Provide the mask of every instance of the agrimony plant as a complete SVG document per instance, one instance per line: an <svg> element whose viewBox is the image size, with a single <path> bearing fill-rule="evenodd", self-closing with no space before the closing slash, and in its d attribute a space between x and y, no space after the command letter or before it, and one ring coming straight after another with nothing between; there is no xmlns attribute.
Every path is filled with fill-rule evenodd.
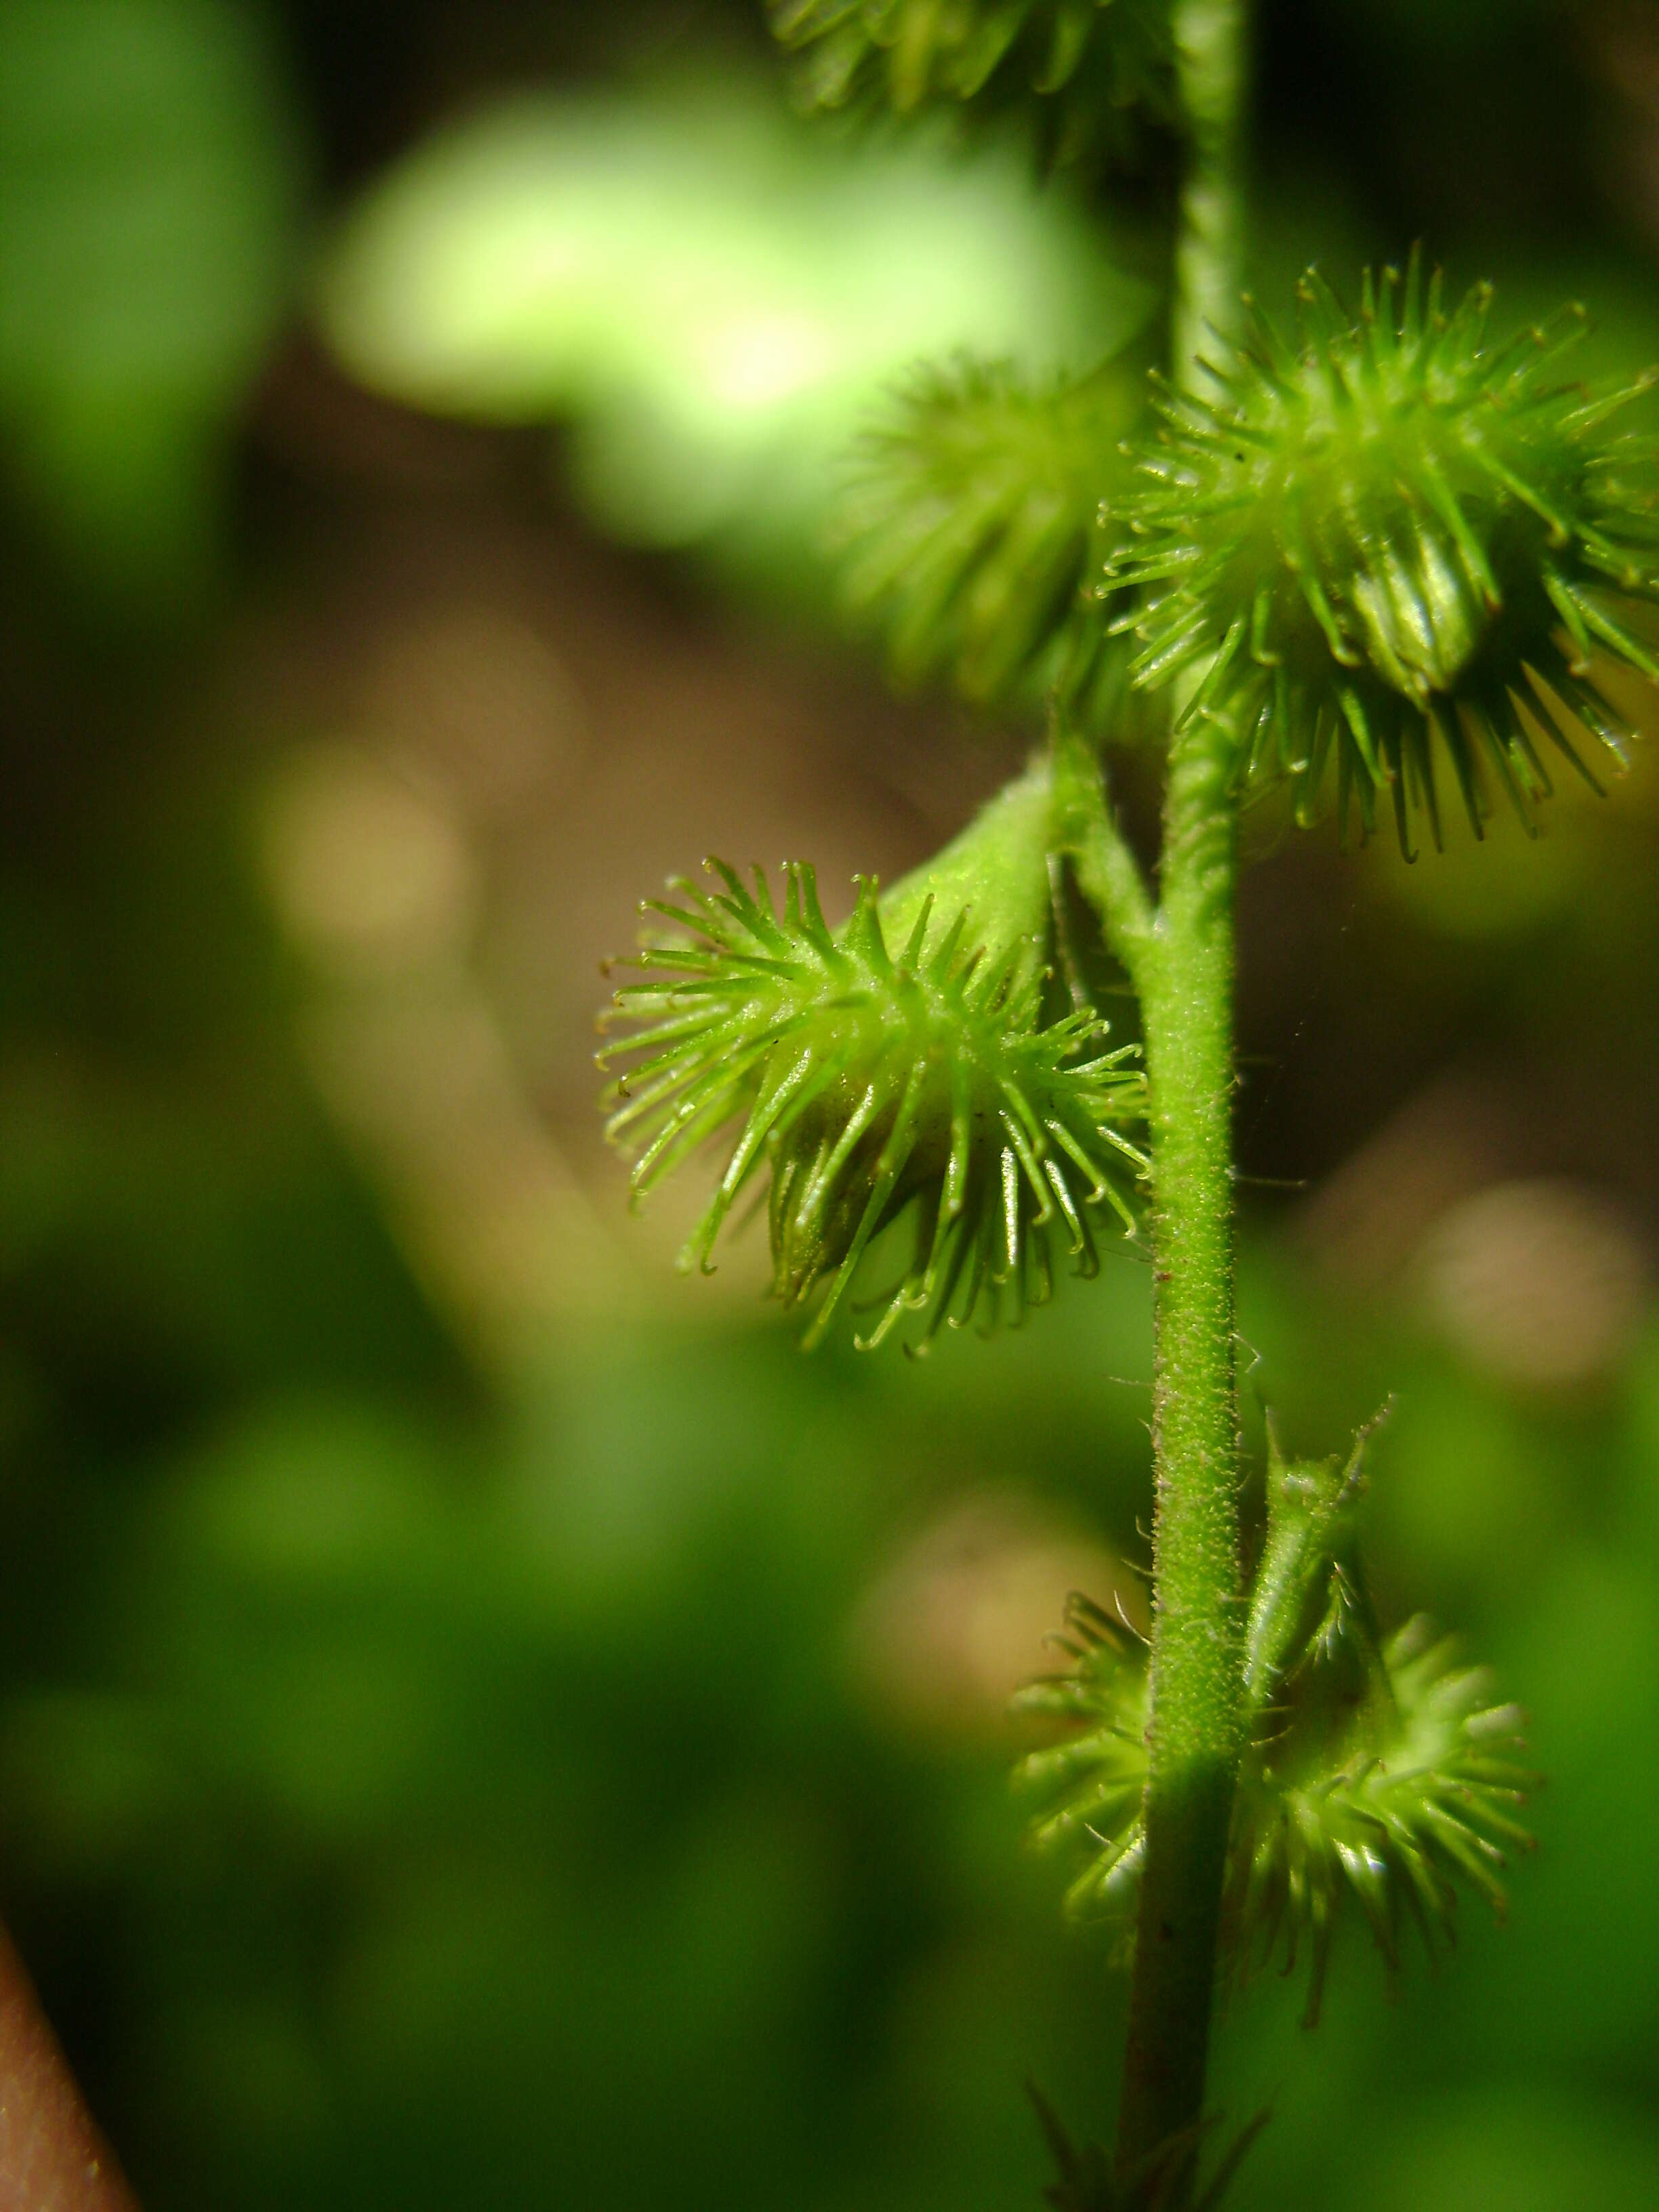
<svg viewBox="0 0 1659 2212"><path fill-rule="evenodd" d="M1448 776L1477 836L1499 790L1526 815L1549 792L1552 755L1592 777L1629 739L1606 672L1659 672L1647 626L1659 594L1659 447L1631 426L1643 386L1592 389L1565 365L1582 314L1494 341L1486 287L1450 307L1421 265L1360 280L1352 313L1310 271L1289 336L1242 298L1247 0L779 0L772 17L816 104L971 110L1023 99L1048 118L1048 145L1102 144L1125 114L1172 117L1184 153L1164 372L1143 401L1136 356L1037 388L987 362L922 367L864 443L849 526L854 593L881 613L902 675L943 674L981 703L1049 691L1047 753L931 866L884 895L866 883L848 922L827 925L810 869L786 869L781 897L726 870L657 905L638 980L619 991L611 1121L643 1192L710 1138L725 1146L714 1196L684 1256L702 1265L748 1188L766 1188L775 1290L787 1305L812 1303L809 1341L834 1326L885 1231L908 1216L911 1240L872 1301L872 1344L912 1316L919 1336L1041 1298L1064 1263L1088 1271L1103 1218L1142 1223L1155 1285L1152 1633L1144 1660L1103 1613L1078 1600L1063 1638L1069 1665L1024 1700L1048 1735L1023 1770L1045 1802L1036 1834L1068 1860L1072 1910L1115 1921L1131 1984L1115 2150L1076 2149L1048 2114L1064 2212L1213 2203L1249 2136L1198 2181L1211 2018L1218 1981L1273 1957L1309 1964L1311 2018L1339 1923L1358 1918L1394 1966L1409 1928L1438 1948L1461 1886L1498 1903L1528 1784L1518 1714L1425 1623L1383 1633L1367 1595L1357 1535L1364 1460L1290 1462L1271 1448L1265 1536L1244 1575L1233 1279L1234 904L1240 810L1278 785L1304 823L1334 798L1369 833L1387 806L1409 854L1420 820L1437 842ZM1141 1004L1145 1067L1103 1046L1098 1015L1060 1000L1051 975L1050 883L1066 866ZM1151 731L1165 739L1161 849L1150 882L1115 819L1101 748Z"/></svg>

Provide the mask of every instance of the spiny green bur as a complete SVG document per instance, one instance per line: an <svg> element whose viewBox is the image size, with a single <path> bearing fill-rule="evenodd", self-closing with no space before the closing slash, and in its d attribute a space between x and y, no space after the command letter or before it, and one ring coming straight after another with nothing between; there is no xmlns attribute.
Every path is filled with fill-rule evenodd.
<svg viewBox="0 0 1659 2212"><path fill-rule="evenodd" d="M1123 535L1114 508L1130 473L1121 447L1146 412L1146 362L1132 350L1079 377L1033 385L1010 363L961 360L916 371L866 433L841 522L850 548L843 578L852 604L881 612L894 676L907 684L944 672L965 697L979 705L1052 691L1089 728L1098 731L1123 717L1129 653L1109 635L1093 579Z"/></svg>
<svg viewBox="0 0 1659 2212"><path fill-rule="evenodd" d="M1659 665L1624 611L1632 601L1659 599L1659 447L1614 422L1653 380L1596 393L1558 374L1585 323L1577 308L1495 346L1486 337L1492 289L1480 286L1447 313L1436 274L1425 294L1413 256L1396 318L1393 271L1375 292L1367 272L1359 319L1352 322L1316 271L1299 288L1300 345L1292 349L1259 313L1239 346L1215 343L1209 366L1218 395L1165 394L1164 436L1141 455L1139 493L1125 507L1138 543L1109 566L1108 590L1135 586L1147 596L1117 619L1142 641L1133 674L1143 687L1186 682L1191 714L1212 714L1229 726L1243 776L1292 775L1304 819L1316 803L1334 754L1343 814L1352 795L1369 834L1379 790L1391 790L1402 843L1410 852L1409 813L1420 807L1440 840L1436 751L1448 759L1476 835L1488 808L1483 765L1522 811L1552 788L1540 741L1595 781L1573 736L1578 727L1619 761L1632 732L1598 679L1597 657L1659 677Z"/></svg>
<svg viewBox="0 0 1659 2212"><path fill-rule="evenodd" d="M1531 1843L1516 1814L1534 1778L1522 1763L1521 1714L1492 1698L1489 1675L1460 1663L1456 1646L1419 1616L1387 1639L1378 1632L1359 1563L1357 1521L1365 1485L1363 1435L1347 1461L1286 1462L1271 1442L1267 1532L1251 1593L1245 1645L1250 1739L1241 1771L1229 1851L1224 1930L1235 1973L1242 1977L1282 1951L1287 1972L1309 1955L1308 2024L1317 2017L1338 1912L1346 1896L1358 1905L1392 1972L1399 1968L1402 1926L1416 1923L1431 1955L1450 1937L1456 1878L1466 1880L1501 1911L1506 1849ZM1123 1948L1146 1846L1142 1820L1148 1682L1123 1630L1085 1598L1072 1599L1062 1645L1070 1668L1021 1693L1018 1707L1060 1729L1060 1740L1024 1759L1021 1784L1055 1802L1033 1825L1033 1841L1079 1862L1066 1898L1073 1916L1111 1923Z"/></svg>
<svg viewBox="0 0 1659 2212"><path fill-rule="evenodd" d="M860 1342L872 1346L910 1314L924 1347L945 1323L994 1322L1052 1295L1057 1240L1080 1273L1098 1265L1092 1215L1103 1203L1133 1226L1121 1188L1145 1164L1121 1130L1141 1113L1141 1079L1123 1065L1128 1051L1096 1052L1105 1026L1091 1014L1042 1024L1053 794L1046 765L1007 788L953 844L878 901L874 883L860 879L854 915L838 932L825 923L811 867L786 866L781 909L759 869L751 890L724 864L713 864L719 891L678 883L679 900L647 902L681 933L646 945L636 963L659 977L617 992L617 1012L645 1028L603 1053L641 1055L611 1090L609 1133L638 1152L632 1188L641 1196L710 1138L738 1127L716 1192L682 1255L682 1265L708 1267L722 1223L752 1181L770 1173L768 1213L775 1295L793 1307L823 1291L804 1341L818 1342L847 1299L870 1242L907 1210L915 1217L912 1253Z"/></svg>

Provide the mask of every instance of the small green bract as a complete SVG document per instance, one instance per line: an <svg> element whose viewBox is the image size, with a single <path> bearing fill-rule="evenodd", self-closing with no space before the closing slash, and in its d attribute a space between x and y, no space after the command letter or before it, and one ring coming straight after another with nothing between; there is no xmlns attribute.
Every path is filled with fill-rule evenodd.
<svg viewBox="0 0 1659 2212"><path fill-rule="evenodd" d="M1108 566L1108 586L1141 586L1147 596L1118 623L1140 639L1136 682L1189 690L1185 712L1224 717L1235 735L1243 776L1293 776L1302 819L1315 809L1334 753L1344 819L1354 798L1365 833L1374 829L1377 793L1390 790L1404 848L1417 808L1440 839L1436 753L1449 760L1476 835L1489 808L1483 763L1523 812L1551 787L1540 746L1553 746L1593 781L1574 737L1577 725L1618 759L1632 732L1599 681L1598 659L1659 678L1659 663L1629 624L1630 603L1659 599L1659 445L1612 426L1651 379L1604 393L1559 380L1557 365L1584 327L1580 309L1495 347L1486 338L1491 288L1477 287L1452 313L1443 312L1437 274L1424 293L1414 256L1396 317L1395 272L1365 282L1357 324L1312 271L1299 287L1301 344L1293 351L1259 314L1243 345L1213 348L1214 400L1164 395L1163 436L1144 453L1127 518L1138 542Z"/></svg>
<svg viewBox="0 0 1659 2212"><path fill-rule="evenodd" d="M678 884L679 900L647 902L677 932L637 956L651 979L617 992L617 1011L644 1028L605 1052L641 1056L608 1094L610 1135L637 1153L632 1188L641 1195L708 1139L736 1127L736 1139L712 1200L682 1255L682 1266L705 1266L730 1208L757 1177L769 1171L769 1215L775 1292L789 1307L823 1293L805 1340L819 1341L845 1301L870 1242L908 1209L915 1224L913 1253L861 1342L876 1344L906 1315L919 1316L922 1346L947 1322L993 1324L1052 1293L1058 1242L1079 1273L1097 1266L1093 1213L1103 1202L1133 1225L1122 1188L1146 1164L1121 1130L1142 1113L1142 1078L1124 1064L1135 1048L1099 1053L1104 1024L1088 1012L1041 1024L1045 975L1030 935L986 941L972 907L945 908L939 894L952 878L947 854L933 888L899 886L884 904L898 950L891 951L873 883L861 879L854 915L838 933L824 922L811 867L787 866L781 908L758 869L750 890L730 867L711 863L718 890Z"/></svg>

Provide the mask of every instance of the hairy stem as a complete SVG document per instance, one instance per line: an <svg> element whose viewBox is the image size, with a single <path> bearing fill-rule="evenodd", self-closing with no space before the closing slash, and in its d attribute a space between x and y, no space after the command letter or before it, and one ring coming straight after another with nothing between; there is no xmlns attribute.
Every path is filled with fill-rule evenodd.
<svg viewBox="0 0 1659 2212"><path fill-rule="evenodd" d="M1117 2156L1122 2175L1169 2137L1198 2121L1202 2106L1223 1876L1241 1736L1242 1694L1231 1154L1234 820L1225 754L1212 726L1200 721L1176 738L1166 803L1162 905L1157 941L1142 980L1152 1121L1156 1346L1153 1433L1155 1475L1152 1699L1146 1841Z"/></svg>
<svg viewBox="0 0 1659 2212"><path fill-rule="evenodd" d="M1179 94L1189 143L1175 261L1176 297L1172 331L1172 368L1176 384L1189 388L1202 379L1197 363L1210 328L1228 332L1237 322L1242 283L1244 211L1241 177L1247 70L1247 0L1175 0L1173 20Z"/></svg>
<svg viewBox="0 0 1659 2212"><path fill-rule="evenodd" d="M1152 1115L1156 1349L1154 1396L1154 1613L1146 1841L1116 2157L1121 2181L1202 2114L1224 1875L1243 1718L1234 1285L1232 1144L1235 808L1225 732L1200 714L1172 738L1157 928L1136 973L1144 1006ZM1227 331L1238 314L1243 219L1239 173L1244 88L1245 0L1176 0L1174 14L1180 86L1190 143L1177 255L1171 363L1179 386L1200 389L1206 326Z"/></svg>

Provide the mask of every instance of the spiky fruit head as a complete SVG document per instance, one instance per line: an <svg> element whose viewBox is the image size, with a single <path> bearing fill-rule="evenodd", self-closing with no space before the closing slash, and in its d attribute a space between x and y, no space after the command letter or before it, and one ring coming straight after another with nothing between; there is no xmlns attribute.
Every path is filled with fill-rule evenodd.
<svg viewBox="0 0 1659 2212"><path fill-rule="evenodd" d="M1392 1972L1399 1968L1402 1929L1414 1923L1431 1954L1451 1936L1457 1881L1468 1881L1501 1911L1507 1850L1531 1842L1517 1815L1534 1778L1523 1764L1522 1719L1516 1706L1494 1701L1490 1674L1462 1664L1456 1644L1419 1617L1387 1639L1376 1631L1355 1547L1355 1513L1363 1483L1363 1438L1348 1462L1286 1463L1273 1450L1268 1534L1252 1589L1245 1684L1249 1733L1235 1797L1223 1929L1239 1978L1283 1952L1288 1972L1305 1956L1310 1970L1307 2020L1316 2018L1334 1936L1346 1898L1359 1907ZM1146 1775L1147 1673L1119 1626L1084 1599L1073 1597L1060 1646L1071 1666L1020 1694L1018 1707L1061 1728L1060 1738L1024 1760L1018 1778L1052 1802L1032 1830L1039 1846L1064 1850L1078 1865L1066 1897L1073 1915L1109 1922L1127 1944L1145 1846L1142 1807Z"/></svg>
<svg viewBox="0 0 1659 2212"><path fill-rule="evenodd" d="M1133 1225L1121 1187L1146 1163L1121 1131L1141 1113L1141 1078L1123 1065L1128 1052L1099 1053L1104 1025L1091 1014L1042 1023L1051 797L1046 767L1010 787L955 843L878 902L874 883L861 880L852 918L836 933L823 920L811 867L787 866L781 908L758 869L751 891L728 866L714 864L719 890L678 884L679 900L647 902L679 933L646 945L638 960L652 978L617 993L616 1012L645 1027L599 1056L637 1055L607 1095L609 1134L637 1153L632 1188L641 1196L707 1139L736 1131L715 1194L682 1255L682 1266L708 1265L723 1221L755 1178L766 1176L775 1292L789 1307L823 1293L805 1340L818 1342L846 1300L870 1242L908 1209L916 1230L912 1257L862 1342L877 1343L906 1315L917 1315L922 1346L945 1325L1018 1313L1052 1291L1057 1237L1083 1273L1097 1265L1092 1214L1103 1201Z"/></svg>
<svg viewBox="0 0 1659 2212"><path fill-rule="evenodd" d="M1009 362L962 359L917 370L864 434L841 521L849 553L843 576L851 603L883 617L893 674L902 684L943 673L975 704L1052 696L1091 730L1122 721L1129 651L1107 631L1106 611L1092 583L1124 535L1116 508L1129 473L1122 443L1146 414L1145 356L1132 347L1081 377L1034 383Z"/></svg>
<svg viewBox="0 0 1659 2212"><path fill-rule="evenodd" d="M1391 1972L1398 1971L1404 1928L1415 1923L1431 1957L1452 1937L1458 1880L1468 1882L1501 1917L1507 1899L1503 1878L1510 1850L1532 1848L1533 1838L1517 1816L1537 1778L1524 1764L1523 1717L1516 1706L1496 1700L1491 1672L1463 1664L1458 1644L1418 1615L1388 1640L1379 1651L1375 1687L1335 1742L1282 1722L1279 1737L1254 1746L1240 1784L1231 1860L1227 1913L1239 1977L1283 1951L1285 1972L1294 1972L1305 1946L1310 1966L1307 2024L1317 2019L1338 1909L1346 1896L1357 1903ZM1328 1714L1340 1692L1319 1676L1334 1663L1328 1659L1310 1685Z"/></svg>
<svg viewBox="0 0 1659 2212"><path fill-rule="evenodd" d="M771 24L780 43L800 54L799 87L807 105L824 110L869 102L905 115L931 103L970 104L990 112L1030 101L1036 108L1043 150L1055 161L1127 145L1133 116L1141 107L1161 117L1170 112L1172 44L1168 0L769 0Z"/></svg>
<svg viewBox="0 0 1659 2212"><path fill-rule="evenodd" d="M1164 397L1162 438L1144 453L1127 517L1138 542L1109 567L1110 583L1141 586L1145 602L1121 622L1140 639L1135 681L1191 690L1186 713L1222 716L1235 736L1242 775L1294 777L1302 819L1316 808L1334 754L1344 817L1352 793L1367 834L1387 787L1408 854L1411 811L1420 807L1439 841L1436 752L1446 754L1477 836L1490 805L1484 763L1522 810L1550 790L1540 739L1595 781L1573 738L1574 723L1618 758L1632 732L1596 680L1598 655L1659 678L1659 665L1629 626L1629 602L1659 599L1659 444L1618 428L1615 417L1651 380L1602 393L1559 380L1558 363L1584 327L1581 309L1494 347L1486 337L1491 289L1480 286L1448 314L1437 275L1424 291L1414 255L1397 311L1395 273L1364 281L1359 319L1352 321L1315 271L1299 287L1300 343L1292 349L1258 313L1243 343L1212 349L1218 398Z"/></svg>

